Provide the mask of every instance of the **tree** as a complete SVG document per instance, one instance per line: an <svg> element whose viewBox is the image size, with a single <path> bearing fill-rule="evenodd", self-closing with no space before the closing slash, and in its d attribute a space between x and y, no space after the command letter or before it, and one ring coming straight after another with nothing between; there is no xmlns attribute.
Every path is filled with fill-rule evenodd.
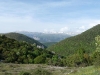
<svg viewBox="0 0 100 75"><path fill-rule="evenodd" d="M95 38L96 44L95 42L96 46L96 49L94 53L93 53L94 65L96 66L100 66L100 35L99 35L96 37Z"/></svg>
<svg viewBox="0 0 100 75"><path fill-rule="evenodd" d="M34 60L35 65L36 64L45 63L46 58L42 55L39 56L37 56Z"/></svg>

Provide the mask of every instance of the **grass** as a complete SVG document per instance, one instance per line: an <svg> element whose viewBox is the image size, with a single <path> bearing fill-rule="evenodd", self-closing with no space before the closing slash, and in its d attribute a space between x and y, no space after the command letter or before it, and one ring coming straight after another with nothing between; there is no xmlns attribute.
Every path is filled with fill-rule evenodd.
<svg viewBox="0 0 100 75"><path fill-rule="evenodd" d="M73 72L68 75L100 75L100 67L97 68L93 66L89 66L89 67L80 68L76 71L78 72L73 73Z"/></svg>
<svg viewBox="0 0 100 75"><path fill-rule="evenodd" d="M96 68L92 66L86 67L82 67L84 68L80 67L79 68L73 67L61 67L53 66L42 64L19 64L5 63L0 63L0 75L100 75L100 68Z"/></svg>

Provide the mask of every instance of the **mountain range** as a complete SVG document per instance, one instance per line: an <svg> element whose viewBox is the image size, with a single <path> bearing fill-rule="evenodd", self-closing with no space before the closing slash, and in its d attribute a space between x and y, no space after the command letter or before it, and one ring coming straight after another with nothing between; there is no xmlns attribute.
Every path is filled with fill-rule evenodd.
<svg viewBox="0 0 100 75"><path fill-rule="evenodd" d="M67 38L72 36L64 33L51 33L37 32L33 32L23 31L19 31L16 33L20 33L32 38L38 41L48 47L54 44L55 44L60 41L66 38Z"/></svg>
<svg viewBox="0 0 100 75"><path fill-rule="evenodd" d="M58 42L66 38L70 37L72 36L64 33L50 33L36 32L31 32L23 31L19 31L16 33L20 33L28 36L42 43L54 42Z"/></svg>

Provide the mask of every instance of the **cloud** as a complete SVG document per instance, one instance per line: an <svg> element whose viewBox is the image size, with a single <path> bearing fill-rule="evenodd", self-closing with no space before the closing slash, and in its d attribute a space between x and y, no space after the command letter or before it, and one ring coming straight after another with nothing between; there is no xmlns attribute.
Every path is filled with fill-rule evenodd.
<svg viewBox="0 0 100 75"><path fill-rule="evenodd" d="M66 32L70 29L68 27L64 27L62 28L61 28L59 32L62 33Z"/></svg>
<svg viewBox="0 0 100 75"><path fill-rule="evenodd" d="M100 24L100 20L96 20L92 21L89 25L89 29L90 28L98 24Z"/></svg>
<svg viewBox="0 0 100 75"><path fill-rule="evenodd" d="M49 29L44 29L44 31L42 32L47 33L57 33L57 31L53 29L47 30Z"/></svg>
<svg viewBox="0 0 100 75"><path fill-rule="evenodd" d="M85 26L82 26L78 28L84 30L85 28Z"/></svg>
<svg viewBox="0 0 100 75"><path fill-rule="evenodd" d="M77 29L82 31L86 30L85 26L82 26Z"/></svg>
<svg viewBox="0 0 100 75"><path fill-rule="evenodd" d="M85 26L82 26L76 29L76 33L78 33L78 34L85 31L86 30Z"/></svg>
<svg viewBox="0 0 100 75"><path fill-rule="evenodd" d="M77 35L78 34L85 31L86 30L85 26L80 26L82 27L78 27L76 30Z"/></svg>
<svg viewBox="0 0 100 75"><path fill-rule="evenodd" d="M98 11L99 6L99 3L97 8L94 7L92 10L92 6L91 7L89 5L93 5L92 4L92 0L91 2L84 0L86 1L76 0L48 0L50 1L42 0L41 2L38 0L37 1L33 0L24 0L26 1L20 0L5 0L3 1L4 0L0 1L0 23L1 27L0 30L5 31L7 31L9 28L9 31L15 30L15 31L19 29L21 30L34 31L43 31L45 29L46 32L83 32L83 31L88 29L100 23L100 18L98 17L99 13L99 9ZM4 30L4 27L6 27L6 29ZM77 27L76 29L73 27ZM96 11L98 12L95 12Z"/></svg>

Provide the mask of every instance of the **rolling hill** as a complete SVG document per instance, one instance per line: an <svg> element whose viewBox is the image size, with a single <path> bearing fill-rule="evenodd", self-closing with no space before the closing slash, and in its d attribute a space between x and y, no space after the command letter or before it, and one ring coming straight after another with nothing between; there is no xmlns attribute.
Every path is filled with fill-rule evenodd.
<svg viewBox="0 0 100 75"><path fill-rule="evenodd" d="M12 32L13 33L8 33L4 34L6 37L17 40L18 41L25 41L31 44L34 44L35 42L36 45L43 46L46 48L46 46L34 39L27 36L23 34Z"/></svg>
<svg viewBox="0 0 100 75"><path fill-rule="evenodd" d="M53 51L61 55L65 55L65 56L75 53L77 50L82 49L83 49L89 53L90 53L95 50L95 37L98 35L100 35L100 24L97 25L90 29L78 35L72 37L66 38L68 39L63 40L60 42L58 42L58 43L47 48L47 50Z"/></svg>

